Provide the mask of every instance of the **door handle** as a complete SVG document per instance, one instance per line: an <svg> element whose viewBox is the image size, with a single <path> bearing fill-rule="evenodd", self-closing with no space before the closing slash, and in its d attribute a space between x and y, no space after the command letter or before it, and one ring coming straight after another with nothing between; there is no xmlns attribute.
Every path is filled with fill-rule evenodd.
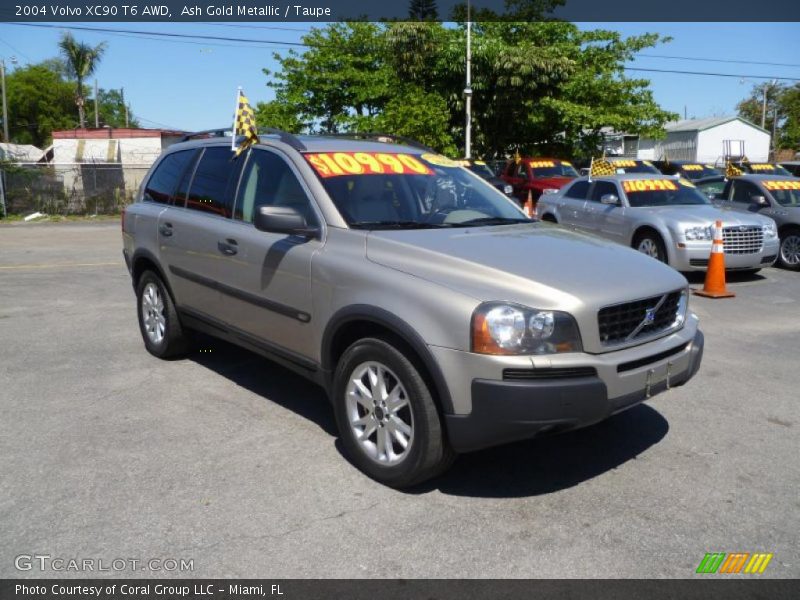
<svg viewBox="0 0 800 600"><path fill-rule="evenodd" d="M159 226L159 230L160 234L166 237L172 236L173 232L172 225L171 223L164 223Z"/></svg>
<svg viewBox="0 0 800 600"><path fill-rule="evenodd" d="M218 242L218 250L223 254L229 256L236 255L238 251L238 245L235 239L227 238L229 239L222 240Z"/></svg>

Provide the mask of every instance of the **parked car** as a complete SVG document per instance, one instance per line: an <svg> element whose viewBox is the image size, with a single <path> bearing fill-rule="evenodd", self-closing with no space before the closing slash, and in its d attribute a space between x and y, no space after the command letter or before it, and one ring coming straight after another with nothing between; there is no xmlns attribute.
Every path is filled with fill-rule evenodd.
<svg viewBox="0 0 800 600"><path fill-rule="evenodd" d="M461 159L460 164L487 181L500 191L509 196L513 196L513 187L495 174L485 161L472 159Z"/></svg>
<svg viewBox="0 0 800 600"><path fill-rule="evenodd" d="M660 175L661 173L654 165L651 161L646 160L632 159L621 157L606 157L605 159L615 167L617 174L636 173L643 173L656 174Z"/></svg>
<svg viewBox="0 0 800 600"><path fill-rule="evenodd" d="M697 182L697 187L722 206L746 213L763 215L772 219L777 223L780 244L779 261L782 266L795 271L800 270L800 178L772 175L762 175L749 174L728 179L721 177L707 178Z"/></svg>
<svg viewBox="0 0 800 600"><path fill-rule="evenodd" d="M800 177L800 161L789 161L787 162L782 162L778 165L787 171L792 175L796 177Z"/></svg>
<svg viewBox="0 0 800 600"><path fill-rule="evenodd" d="M135 291L140 331L147 351L160 358L178 356L190 349L190 330L203 331L262 354L325 388L331 400L345 455L369 476L390 486L405 487L432 477L449 467L456 453L593 424L671 387L686 383L699 369L704 345L697 317L688 310L687 281L679 273L632 250L529 220L514 202L458 163L413 145L278 133L262 135L261 142L232 160L230 138L195 140L172 145L153 165L122 222L123 251Z"/></svg>
<svg viewBox="0 0 800 600"><path fill-rule="evenodd" d="M663 160L661 161L653 161L653 165L662 173L666 175L677 175L693 181L706 177L721 175L722 171L711 165L689 161L669 161Z"/></svg>
<svg viewBox="0 0 800 600"><path fill-rule="evenodd" d="M554 192L579 175L570 162L552 158L542 157L509 160L501 176L504 181L513 187L513 195L521 204L526 201L530 192L533 202L537 201L542 194Z"/></svg>
<svg viewBox="0 0 800 600"><path fill-rule="evenodd" d="M541 197L539 205L540 218L597 235L636 249L681 271L705 270L708 264L715 220L722 220L726 269L756 271L775 262L778 252L777 230L774 221L759 215L742 213L716 208L689 180L659 176L627 174L579 179L556 194Z"/></svg>
<svg viewBox="0 0 800 600"><path fill-rule="evenodd" d="M779 175L790 176L793 174L790 171L778 164L761 162L737 161L732 163L735 167L739 169L744 173L771 175Z"/></svg>

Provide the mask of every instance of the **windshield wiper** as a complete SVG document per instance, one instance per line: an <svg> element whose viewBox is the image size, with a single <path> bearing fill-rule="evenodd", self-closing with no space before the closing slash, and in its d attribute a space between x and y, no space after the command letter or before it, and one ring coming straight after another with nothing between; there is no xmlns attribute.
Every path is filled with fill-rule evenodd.
<svg viewBox="0 0 800 600"><path fill-rule="evenodd" d="M534 221L522 218L487 217L481 217L454 224L452 225L457 227L464 226L493 225L517 224L526 223L530 223Z"/></svg>
<svg viewBox="0 0 800 600"><path fill-rule="evenodd" d="M450 227L450 224L439 224L414 221L356 221L348 224L350 227L356 229L427 229L445 227Z"/></svg>

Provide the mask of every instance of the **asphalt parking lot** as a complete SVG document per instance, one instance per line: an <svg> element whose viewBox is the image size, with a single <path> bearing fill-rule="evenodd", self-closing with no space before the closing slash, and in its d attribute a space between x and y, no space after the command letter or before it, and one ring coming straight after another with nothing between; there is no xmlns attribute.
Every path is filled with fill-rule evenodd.
<svg viewBox="0 0 800 600"><path fill-rule="evenodd" d="M446 476L406 493L376 485L342 457L331 412L320 389L255 355L206 337L187 359L163 362L145 352L137 327L133 294L122 258L119 223L0 226L0 577L86 576L99 573L17 571L16 556L42 554L69 559L192 559L192 573L123 570L115 576L278 577L691 577L706 552L772 552L775 556L762 577L800 577L800 444L800 274L774 269L728 281L738 297L728 300L691 299L707 339L701 372L688 384L589 429L464 455Z"/></svg>

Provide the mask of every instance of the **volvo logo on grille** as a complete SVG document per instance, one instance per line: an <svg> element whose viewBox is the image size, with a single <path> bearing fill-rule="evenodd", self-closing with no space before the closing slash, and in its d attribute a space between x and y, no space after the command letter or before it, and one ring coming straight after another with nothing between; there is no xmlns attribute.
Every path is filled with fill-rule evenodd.
<svg viewBox="0 0 800 600"><path fill-rule="evenodd" d="M652 324L655 320L656 312L657 308L647 308L645 313L644 324L647 325Z"/></svg>

